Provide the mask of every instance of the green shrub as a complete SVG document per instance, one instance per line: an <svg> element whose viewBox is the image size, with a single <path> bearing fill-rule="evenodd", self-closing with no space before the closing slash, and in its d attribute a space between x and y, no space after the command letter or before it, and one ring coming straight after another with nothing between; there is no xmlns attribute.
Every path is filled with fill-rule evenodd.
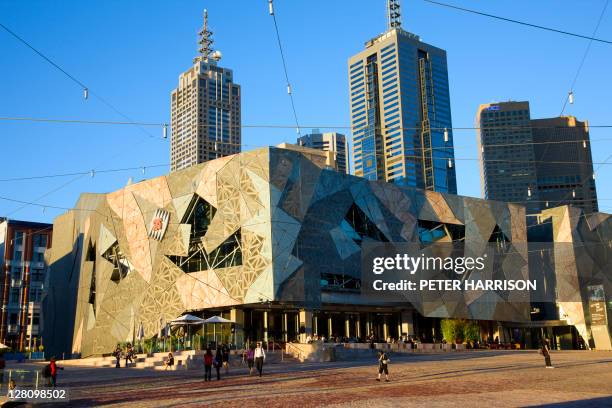
<svg viewBox="0 0 612 408"><path fill-rule="evenodd" d="M463 336L464 340L469 341L475 342L480 340L480 328L477 322L473 321L469 321L471 322L465 322L464 326L463 327Z"/></svg>
<svg viewBox="0 0 612 408"><path fill-rule="evenodd" d="M441 329L443 338L449 343L461 343L465 341L475 341L479 339L480 330L477 322L467 321L463 319L441 319Z"/></svg>
<svg viewBox="0 0 612 408"><path fill-rule="evenodd" d="M454 343L457 336L457 325L455 319L441 319L441 330L443 338L446 342L450 343Z"/></svg>

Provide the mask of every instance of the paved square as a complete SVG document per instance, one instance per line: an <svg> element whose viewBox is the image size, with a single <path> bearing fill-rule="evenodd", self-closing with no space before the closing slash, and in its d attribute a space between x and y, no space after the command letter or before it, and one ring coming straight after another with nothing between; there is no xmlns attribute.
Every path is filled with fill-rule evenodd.
<svg viewBox="0 0 612 408"><path fill-rule="evenodd" d="M203 373L194 371L171 372L131 369L69 367L60 372L59 385L71 388L71 406L148 407L191 407L207 405L229 407L311 407L320 406L349 407L427 407L488 406L505 407L559 404L554 406L612 406L612 352L563 351L551 354L556 369L546 369L542 358L536 351L520 351L498 352L481 352L393 356L390 366L391 383L379 383L375 381L377 369L375 359L346 362L308 364L284 363L267 365L263 378L246 375L246 368L234 368L228 377L209 383L203 382Z"/></svg>

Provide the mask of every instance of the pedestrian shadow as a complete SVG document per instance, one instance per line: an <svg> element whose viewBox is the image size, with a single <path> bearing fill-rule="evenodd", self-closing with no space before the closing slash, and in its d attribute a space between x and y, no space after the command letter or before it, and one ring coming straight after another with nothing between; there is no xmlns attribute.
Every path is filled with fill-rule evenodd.
<svg viewBox="0 0 612 408"><path fill-rule="evenodd" d="M533 405L533 407L548 408L573 408L596 407L612 407L612 397L599 397L601 398L596 398L580 400L562 402L538 405Z"/></svg>

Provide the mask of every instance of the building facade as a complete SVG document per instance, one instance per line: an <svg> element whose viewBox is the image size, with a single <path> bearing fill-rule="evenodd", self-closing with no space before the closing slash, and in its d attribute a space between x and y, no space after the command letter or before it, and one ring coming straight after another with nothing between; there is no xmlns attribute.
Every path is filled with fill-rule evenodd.
<svg viewBox="0 0 612 408"><path fill-rule="evenodd" d="M218 65L222 53L212 50L212 32L208 30L207 15L205 10L204 26L200 34L200 46L199 53L190 69L180 75L178 87L171 92L171 171L180 170L199 163L240 152L241 148L241 87L233 82L233 71Z"/></svg>
<svg viewBox="0 0 612 408"><path fill-rule="evenodd" d="M597 197L591 151L588 121L581 122L571 115L553 118L532 120L531 124L534 144L534 158L536 163L537 185L539 199L544 205L540 208L554 207L568 204L583 209L584 213L590 214L598 211Z"/></svg>
<svg viewBox="0 0 612 408"><path fill-rule="evenodd" d="M480 162L482 194L485 199L505 201L526 205L528 214L537 214L542 206L539 200L537 185L536 166L534 153L529 102L503 102L480 105L476 118L477 136Z"/></svg>
<svg viewBox="0 0 612 408"><path fill-rule="evenodd" d="M529 102L505 102L480 105L476 118L477 136L480 162L482 194L485 199L498 200L526 205L528 214L535 215L548 208L569 204L581 208L587 213L597 212L598 208L587 121L581 122L570 116L546 119L531 119Z"/></svg>
<svg viewBox="0 0 612 408"><path fill-rule="evenodd" d="M457 193L448 77L447 58L444 50L422 42L417 35L404 31L396 21L385 33L367 42L364 50L349 59L348 68L354 167L356 175L372 180L383 180L433 191Z"/></svg>
<svg viewBox="0 0 612 408"><path fill-rule="evenodd" d="M0 222L0 263L1 267L0 280L1 287L0 296L0 303L2 307L0 319L0 342L16 350L32 349L45 343L42 337L43 322L42 303L45 288L45 283L48 278L47 265L45 254L46 249L51 246L52 230L52 225L40 223L12 220L5 220Z"/></svg>
<svg viewBox="0 0 612 408"><path fill-rule="evenodd" d="M334 155L337 166L337 170L349 174L349 163L347 154L348 150L348 143L345 135L334 132L321 133L317 131L313 131L312 133L302 136L297 139L297 144L306 147L330 152Z"/></svg>
<svg viewBox="0 0 612 408"><path fill-rule="evenodd" d="M111 352L118 342L131 341L142 323L146 339L156 336L165 323L187 312L204 316L221 315L237 323L234 341L240 344L246 339L289 341L310 333L361 338L372 332L381 338L398 337L400 333L433 336L440 318L453 317L479 320L494 328L530 321L530 300L496 291L469 296L458 292L436 293L426 298L391 303L384 299L368 297L362 289L361 260L362 246L374 242L410 242L426 246L434 242L461 242L472 251L498 241L514 258L496 265L493 273L511 280L529 276L525 214L524 206L458 196L373 181L327 169L324 160L311 160L299 150L264 148L212 161L164 176L137 183L108 194L84 194L76 206L93 211L69 211L54 220L55 239L50 254L52 276L57 276L46 305L62 317L45 326L45 330L73 334L63 341L67 350L84 356Z"/></svg>

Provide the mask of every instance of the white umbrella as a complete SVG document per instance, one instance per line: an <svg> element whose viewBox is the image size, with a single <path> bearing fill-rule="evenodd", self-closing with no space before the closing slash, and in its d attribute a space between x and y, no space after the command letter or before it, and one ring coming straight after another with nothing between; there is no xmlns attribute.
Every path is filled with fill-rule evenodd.
<svg viewBox="0 0 612 408"><path fill-rule="evenodd" d="M213 324L213 332L215 344L217 343L216 336L216 324L219 323L234 323L234 321L223 318L219 316L213 316L203 321L204 324L211 323Z"/></svg>
<svg viewBox="0 0 612 408"><path fill-rule="evenodd" d="M191 338L191 333L190 326L195 325L201 325L204 321L204 319L188 314L181 316L178 318L171 321L170 324L176 326L187 326L189 333L189 338Z"/></svg>
<svg viewBox="0 0 612 408"><path fill-rule="evenodd" d="M204 319L204 323L235 323L234 321L223 318L219 316L214 316L205 320Z"/></svg>
<svg viewBox="0 0 612 408"><path fill-rule="evenodd" d="M159 325L158 338L161 338L164 334L165 326L163 317L160 317Z"/></svg>
<svg viewBox="0 0 612 408"><path fill-rule="evenodd" d="M141 321L139 327L138 331L137 338L140 342L141 341L143 340L145 336L143 324Z"/></svg>
<svg viewBox="0 0 612 408"><path fill-rule="evenodd" d="M189 314L188 314L181 316L171 321L170 324L174 326L185 325L202 324L205 320Z"/></svg>
<svg viewBox="0 0 612 408"><path fill-rule="evenodd" d="M2 343L0 343L0 349L8 349L11 348Z"/></svg>

